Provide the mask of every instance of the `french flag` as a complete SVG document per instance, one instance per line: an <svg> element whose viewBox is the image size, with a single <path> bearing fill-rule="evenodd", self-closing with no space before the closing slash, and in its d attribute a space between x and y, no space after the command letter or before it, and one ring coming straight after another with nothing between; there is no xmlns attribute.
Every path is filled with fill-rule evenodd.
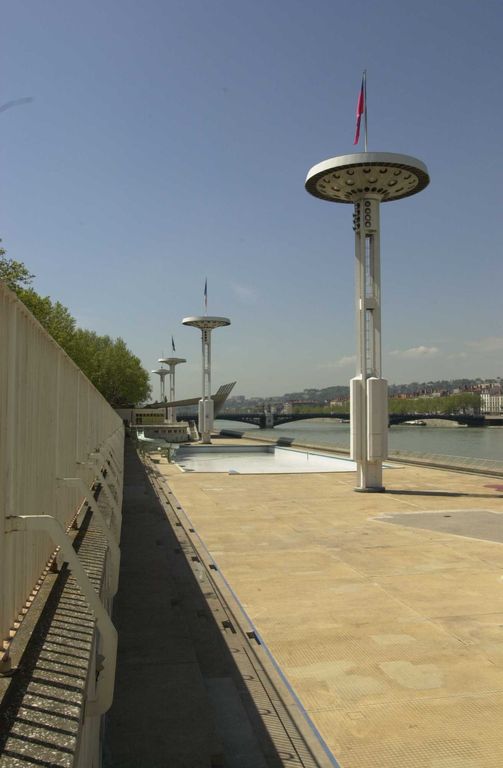
<svg viewBox="0 0 503 768"><path fill-rule="evenodd" d="M354 145L358 145L360 137L360 132L361 118L364 113L365 109L365 73L362 78L362 82L357 104L356 113L356 126L354 140Z"/></svg>

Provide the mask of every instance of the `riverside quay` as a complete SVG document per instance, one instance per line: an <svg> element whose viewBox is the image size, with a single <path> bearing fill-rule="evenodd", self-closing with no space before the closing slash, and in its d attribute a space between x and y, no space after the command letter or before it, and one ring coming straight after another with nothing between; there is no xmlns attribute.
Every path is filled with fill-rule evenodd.
<svg viewBox="0 0 503 768"><path fill-rule="evenodd" d="M297 452L258 440L224 438L213 434L211 445L192 444L178 450L139 449L117 415L10 291L0 284L0 473L1 520L0 531L0 768L67 766L79 768L268 768L286 766L361 768L500 768L503 763L503 584L501 572L503 469L493 466L436 466L424 459L391 457L383 462L383 494L354 494L356 468L346 455L311 446Z"/></svg>

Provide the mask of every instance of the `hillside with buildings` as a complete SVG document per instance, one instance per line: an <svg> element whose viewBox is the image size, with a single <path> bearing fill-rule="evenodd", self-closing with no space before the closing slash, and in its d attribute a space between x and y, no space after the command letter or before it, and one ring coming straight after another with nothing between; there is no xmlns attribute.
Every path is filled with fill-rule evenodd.
<svg viewBox="0 0 503 768"><path fill-rule="evenodd" d="M390 384L388 389L390 400L446 399L457 395L460 403L465 400L462 395L476 395L480 400L466 400L466 407L475 407L483 413L503 413L503 379L498 377L494 379L462 379L421 382L412 382L408 384ZM314 412L320 408L326 409L349 408L349 386L335 385L320 389L307 388L300 392L291 392L281 395L266 397L249 397L242 395L230 397L226 403L225 410L229 412L242 412L269 407L274 407L282 410L287 409L312 407Z"/></svg>

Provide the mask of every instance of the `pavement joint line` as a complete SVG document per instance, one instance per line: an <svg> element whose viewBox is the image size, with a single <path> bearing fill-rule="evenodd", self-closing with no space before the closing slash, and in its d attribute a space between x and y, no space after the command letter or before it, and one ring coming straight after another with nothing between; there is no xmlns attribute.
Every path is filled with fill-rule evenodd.
<svg viewBox="0 0 503 768"><path fill-rule="evenodd" d="M190 544L201 556L201 563L205 569L208 581L213 588L224 612L232 617L243 639L243 650L254 668L261 671L256 673L262 688L274 709L284 734L288 739L301 765L305 764L298 752L290 733L292 725L296 732L296 737L301 739L319 768L342 768L328 746L284 674L280 666L264 642L239 600L212 557L189 517L169 487L167 480L161 476L157 469L151 466L149 477L155 492L164 508L169 507L175 519L179 522ZM283 716L278 713L274 704L275 697L281 701L285 711ZM273 741L279 737L275 730L268 732ZM293 706L285 704L286 697L291 699ZM148 456L139 458L145 463L149 461ZM250 629L243 629L243 619ZM282 745L278 744L278 752L282 752ZM252 633L254 640L248 636L248 630ZM210 569L216 572L215 577L211 574ZM285 716L291 722L285 724ZM225 631L222 638L227 641ZM250 690L251 698L256 698Z"/></svg>

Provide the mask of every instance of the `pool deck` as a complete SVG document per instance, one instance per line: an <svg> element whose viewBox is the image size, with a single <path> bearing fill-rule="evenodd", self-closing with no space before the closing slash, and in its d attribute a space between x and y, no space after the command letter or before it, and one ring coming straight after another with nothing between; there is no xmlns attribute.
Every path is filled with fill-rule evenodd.
<svg viewBox="0 0 503 768"><path fill-rule="evenodd" d="M151 467L182 508L193 535L215 563L287 679L314 724L342 768L500 768L503 764L503 572L502 567L503 479L419 466L395 465L384 471L385 494L354 493L355 473L274 475L186 474L163 459Z"/></svg>

